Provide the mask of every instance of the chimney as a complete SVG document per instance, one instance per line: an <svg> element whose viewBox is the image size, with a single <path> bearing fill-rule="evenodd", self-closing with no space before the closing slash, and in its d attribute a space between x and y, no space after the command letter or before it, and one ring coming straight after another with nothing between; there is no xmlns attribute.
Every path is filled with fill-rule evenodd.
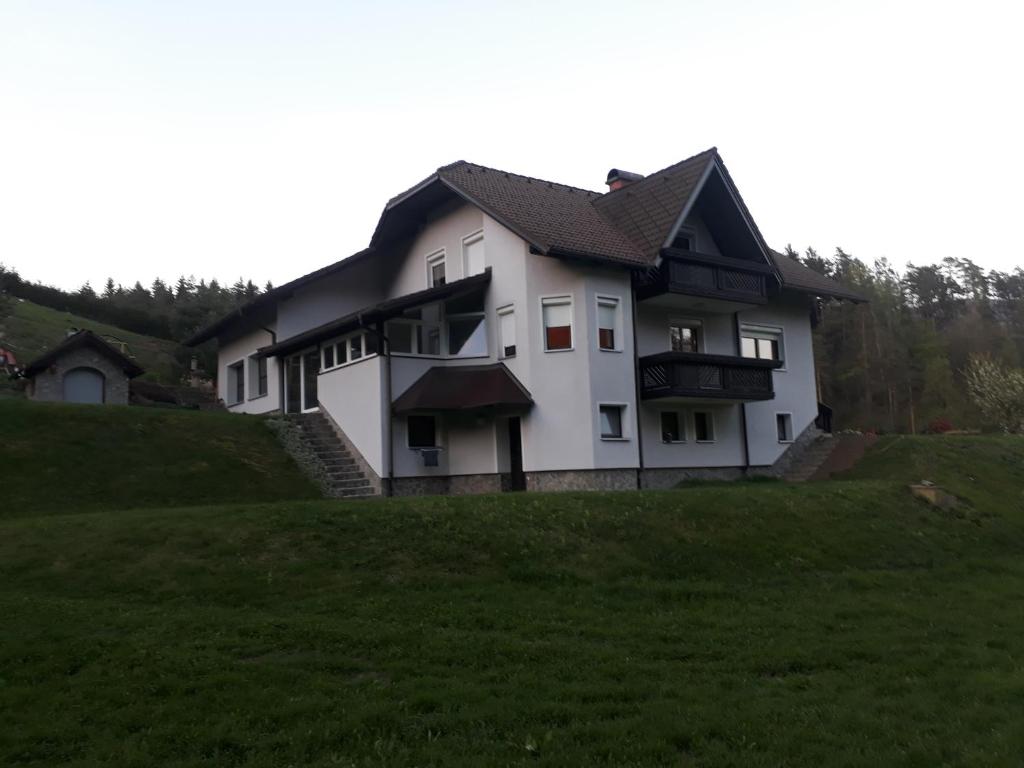
<svg viewBox="0 0 1024 768"><path fill-rule="evenodd" d="M610 191L614 191L634 183L643 179L643 175L613 168L608 173L606 181Z"/></svg>

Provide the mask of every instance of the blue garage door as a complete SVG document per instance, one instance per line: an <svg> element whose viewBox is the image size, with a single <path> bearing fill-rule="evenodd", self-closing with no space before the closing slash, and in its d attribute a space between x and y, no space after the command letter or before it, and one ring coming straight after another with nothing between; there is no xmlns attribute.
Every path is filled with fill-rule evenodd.
<svg viewBox="0 0 1024 768"><path fill-rule="evenodd" d="M97 370L90 368L79 368L71 370L65 375L63 385L65 402L76 403L102 404L104 400L104 376Z"/></svg>

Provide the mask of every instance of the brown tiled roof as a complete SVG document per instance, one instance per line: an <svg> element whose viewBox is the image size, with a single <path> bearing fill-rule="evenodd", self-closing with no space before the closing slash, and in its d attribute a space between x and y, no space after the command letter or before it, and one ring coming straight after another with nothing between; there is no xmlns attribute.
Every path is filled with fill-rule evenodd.
<svg viewBox="0 0 1024 768"><path fill-rule="evenodd" d="M782 253L770 251L772 258L783 284L783 288L816 295L850 300L856 302L865 302L869 299L863 294L813 270L794 259Z"/></svg>
<svg viewBox="0 0 1024 768"><path fill-rule="evenodd" d="M144 369L99 336L89 330L81 330L68 337L55 347L29 363L24 372L25 377L33 377L50 366L63 354L82 347L91 347L106 356L122 369L129 378L134 378L144 373Z"/></svg>
<svg viewBox="0 0 1024 768"><path fill-rule="evenodd" d="M478 206L543 252L553 255L584 256L635 265L646 264L647 260L641 250L608 219L603 216L593 203L602 196L592 191L555 183L459 161L439 169L437 175L444 184Z"/></svg>
<svg viewBox="0 0 1024 768"><path fill-rule="evenodd" d="M436 366L431 368L394 401L393 411L400 414L421 411L466 411L491 410L515 411L528 409L533 403L531 395L502 363L497 364L464 366Z"/></svg>
<svg viewBox="0 0 1024 768"><path fill-rule="evenodd" d="M717 149L711 148L619 189L601 196L594 201L594 206L604 217L636 243L647 260L652 261L657 257L671 230L708 168L717 156Z"/></svg>

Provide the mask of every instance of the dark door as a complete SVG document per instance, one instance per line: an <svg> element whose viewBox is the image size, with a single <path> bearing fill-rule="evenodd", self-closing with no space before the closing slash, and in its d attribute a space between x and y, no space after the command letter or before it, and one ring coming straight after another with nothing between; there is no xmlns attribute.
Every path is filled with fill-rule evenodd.
<svg viewBox="0 0 1024 768"><path fill-rule="evenodd" d="M301 392L302 388L301 375L301 358L297 356L286 358L285 377L286 400L285 407L286 413L294 413L296 414L301 412Z"/></svg>
<svg viewBox="0 0 1024 768"><path fill-rule="evenodd" d="M303 395L303 409L308 410L318 407L318 396L317 383L319 368L320 354L318 349L307 353L303 357L304 376Z"/></svg>
<svg viewBox="0 0 1024 768"><path fill-rule="evenodd" d="M523 462L520 417L510 417L508 423L510 467L509 490L516 491L525 490L526 486L523 468Z"/></svg>

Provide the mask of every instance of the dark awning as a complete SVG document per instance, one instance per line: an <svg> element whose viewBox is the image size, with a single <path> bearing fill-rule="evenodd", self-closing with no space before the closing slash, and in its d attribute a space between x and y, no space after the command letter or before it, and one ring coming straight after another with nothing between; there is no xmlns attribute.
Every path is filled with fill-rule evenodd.
<svg viewBox="0 0 1024 768"><path fill-rule="evenodd" d="M329 338L361 328L371 328L375 324L400 315L407 310L433 302L461 297L482 289L490 282L491 274L488 267L483 273L385 301L365 308L258 350L259 357L280 356L293 352Z"/></svg>
<svg viewBox="0 0 1024 768"><path fill-rule="evenodd" d="M436 366L431 368L394 401L393 410L396 414L415 412L470 412L484 410L507 412L524 411L533 404L532 396L502 363L497 364L464 366Z"/></svg>

